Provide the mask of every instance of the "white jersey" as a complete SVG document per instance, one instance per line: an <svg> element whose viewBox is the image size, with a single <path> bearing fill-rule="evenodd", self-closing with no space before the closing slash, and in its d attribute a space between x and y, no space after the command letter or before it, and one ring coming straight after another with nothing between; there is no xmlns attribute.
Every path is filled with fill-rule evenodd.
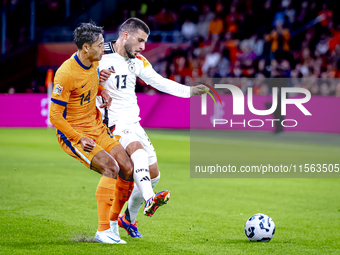
<svg viewBox="0 0 340 255"><path fill-rule="evenodd" d="M140 120L139 114L140 112L135 91L136 81L137 77L141 78L146 84L150 85L160 91L176 96L186 98L190 98L190 87L178 83L163 77L156 72L146 58L139 54L134 59L128 59L120 55L113 50L112 44L113 42L105 43L105 53L99 63L99 69L111 69L115 71L115 73L111 74L110 78L102 84L108 91L113 100L108 112L109 126L113 125L118 121L122 121L126 123L134 123ZM102 103L98 96L97 105ZM101 109L103 117L105 110Z"/></svg>

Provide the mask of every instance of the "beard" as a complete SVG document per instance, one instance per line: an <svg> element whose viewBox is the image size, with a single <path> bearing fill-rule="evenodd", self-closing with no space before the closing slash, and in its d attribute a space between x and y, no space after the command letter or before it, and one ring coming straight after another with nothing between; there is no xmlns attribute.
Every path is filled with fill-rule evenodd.
<svg viewBox="0 0 340 255"><path fill-rule="evenodd" d="M89 57L89 60L92 62L96 61L100 61L102 59L103 53L99 53L93 56Z"/></svg>
<svg viewBox="0 0 340 255"><path fill-rule="evenodd" d="M132 53L132 48L131 44L127 43L124 45L124 48L127 54L128 58L133 58L137 57Z"/></svg>

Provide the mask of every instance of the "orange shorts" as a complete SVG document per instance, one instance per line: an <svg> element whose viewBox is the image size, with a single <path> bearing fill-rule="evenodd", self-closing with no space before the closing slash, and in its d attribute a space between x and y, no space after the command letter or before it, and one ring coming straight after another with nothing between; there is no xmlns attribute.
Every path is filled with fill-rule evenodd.
<svg viewBox="0 0 340 255"><path fill-rule="evenodd" d="M104 126L97 135L83 135L86 137L90 138L95 142L95 146L91 152L87 152L83 150L80 143L74 144L67 139L64 134L57 130L57 138L59 143L61 147L65 152L85 165L86 167L91 168L91 163L94 156L99 152L103 150L109 153L112 148L121 143L118 142L121 136L114 136L106 126Z"/></svg>

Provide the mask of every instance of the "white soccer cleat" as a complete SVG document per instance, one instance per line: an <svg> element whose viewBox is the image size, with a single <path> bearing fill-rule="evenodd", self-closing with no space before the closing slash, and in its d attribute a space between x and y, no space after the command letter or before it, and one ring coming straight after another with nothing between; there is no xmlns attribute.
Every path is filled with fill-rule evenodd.
<svg viewBox="0 0 340 255"><path fill-rule="evenodd" d="M117 240L119 240L119 243L124 244L126 244L126 241L122 240L120 237L119 231L118 220L114 221L111 221L110 219L110 224L111 228L110 228L112 233L116 239Z"/></svg>
<svg viewBox="0 0 340 255"><path fill-rule="evenodd" d="M118 221L110 221L110 224L111 228L107 230L103 231L97 231L95 235L95 240L102 243L119 244L126 244L126 242L124 240L120 239L120 236L118 230Z"/></svg>

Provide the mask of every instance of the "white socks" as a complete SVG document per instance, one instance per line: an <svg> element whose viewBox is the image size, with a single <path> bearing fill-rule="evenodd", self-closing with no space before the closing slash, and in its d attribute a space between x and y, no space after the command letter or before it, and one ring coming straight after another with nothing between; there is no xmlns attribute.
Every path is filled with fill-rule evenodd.
<svg viewBox="0 0 340 255"><path fill-rule="evenodd" d="M134 224L139 210L144 201L143 197L141 193L137 187L135 186L131 195L129 199L128 204L126 211L127 218L129 218L128 220L133 224ZM160 173L158 176L153 179L151 179L151 183L153 189L154 188L158 182L160 178Z"/></svg>
<svg viewBox="0 0 340 255"><path fill-rule="evenodd" d="M145 150L143 149L138 149L130 157L134 165L134 171L133 176L135 183L137 186L144 200L148 200L149 198L153 196L154 193L150 182L150 177L148 160L148 156Z"/></svg>

